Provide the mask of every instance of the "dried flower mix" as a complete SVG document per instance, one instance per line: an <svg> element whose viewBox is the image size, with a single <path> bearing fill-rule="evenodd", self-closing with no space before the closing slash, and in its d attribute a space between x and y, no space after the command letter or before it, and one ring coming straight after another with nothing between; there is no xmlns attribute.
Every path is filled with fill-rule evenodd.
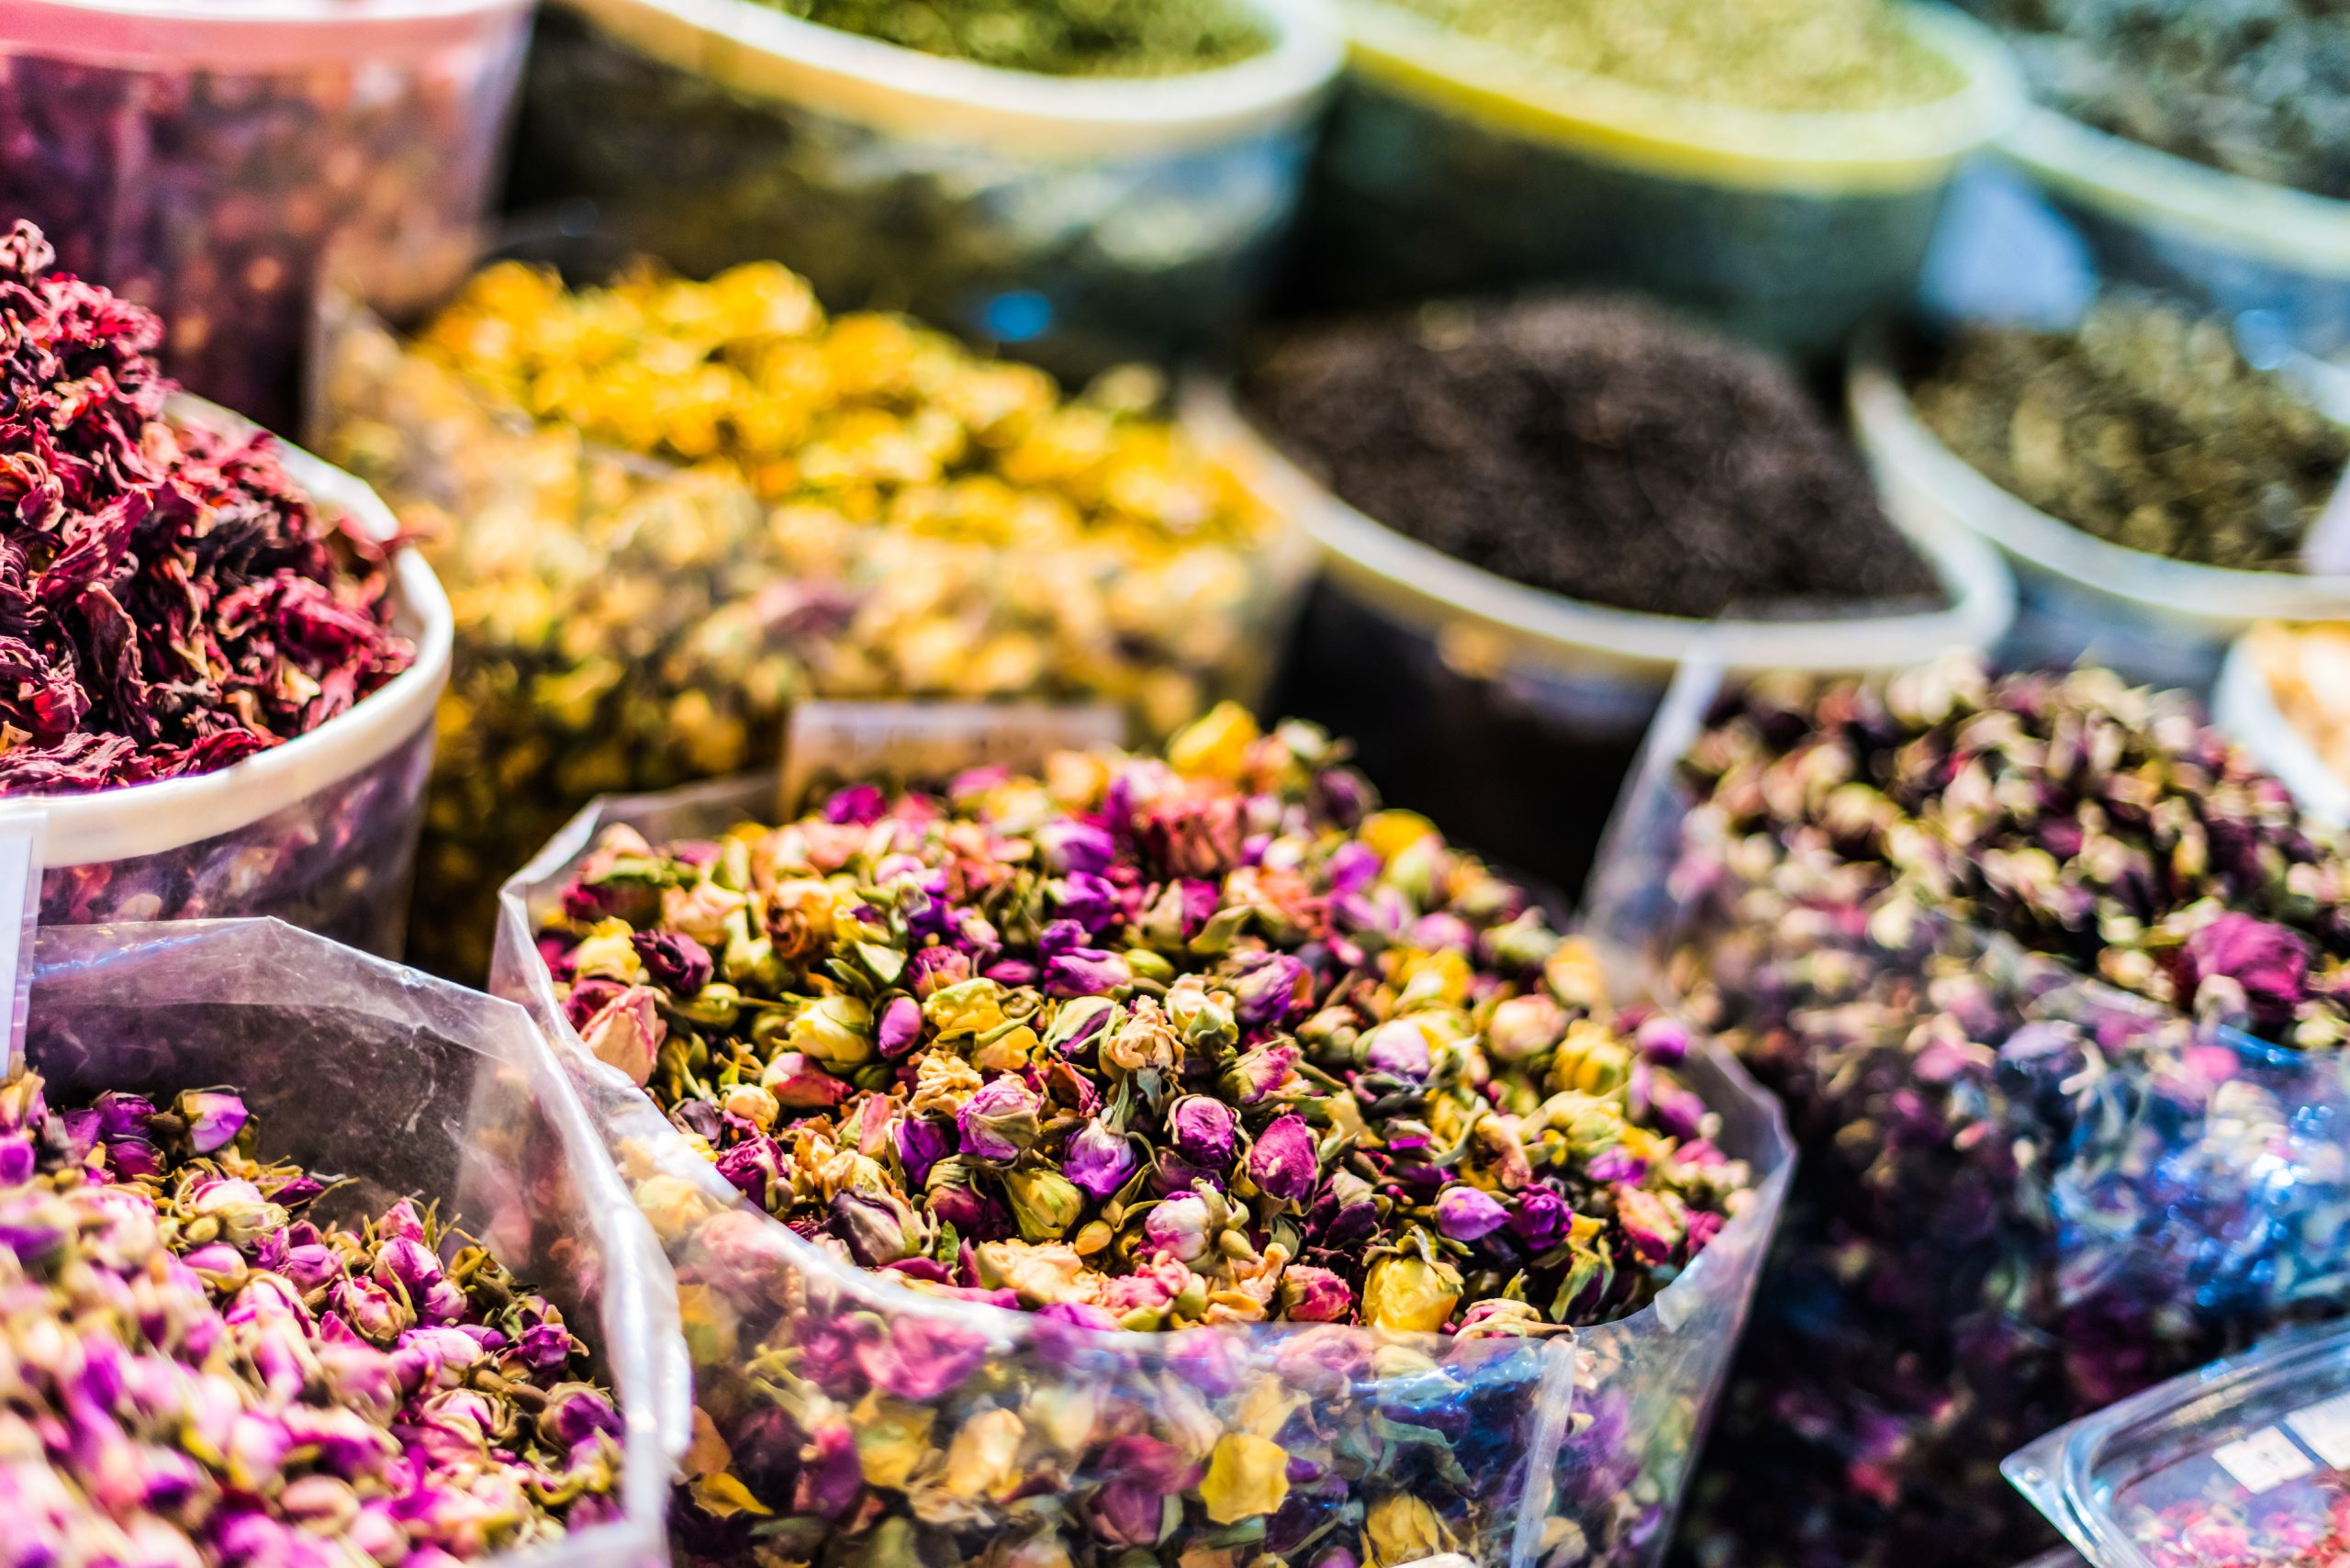
<svg viewBox="0 0 2350 1568"><path fill-rule="evenodd" d="M2304 737L2332 774L2350 784L2350 623L2331 622L2294 626L2276 623L2262 624L2252 633L2254 655L2282 717Z"/></svg>
<svg viewBox="0 0 2350 1568"><path fill-rule="evenodd" d="M1419 16L1567 75L1595 74L1675 96L1756 109L1801 112L1883 110L1927 103L1956 93L1964 81L1955 66L1917 40L1886 0L1392 0Z"/></svg>
<svg viewBox="0 0 2350 1568"><path fill-rule="evenodd" d="M487 270L408 348L364 329L343 336L332 376L330 453L375 484L427 543L455 607L458 650L422 863L449 898L413 935L424 960L475 974L486 958L496 886L573 811L599 791L658 789L771 761L795 696L1099 697L1121 704L1147 734L1161 734L1259 678L1284 593L1273 522L1229 476L1141 410L1148 391L1126 376L1068 400L1035 369L979 359L940 335L892 316L824 316L800 279L773 264L738 268L702 285L641 273L611 287L567 291L547 272L505 264Z"/></svg>
<svg viewBox="0 0 2350 1568"><path fill-rule="evenodd" d="M0 1088L0 1429L12 1562L431 1566L547 1543L614 1513L621 1420L554 1305L520 1288L492 1258L406 1200L355 1229L319 1216L327 1183L297 1166L257 1157L257 1128L235 1092L189 1090L164 1106L133 1093L106 1092L81 1110L50 1107L37 1073Z"/></svg>
<svg viewBox="0 0 2350 1568"><path fill-rule="evenodd" d="M2031 1439L2298 1315L2342 1308L2338 1238L2350 1193L2326 1132L2344 1097L2334 1050L2350 1034L2350 857L2300 820L2287 794L2204 726L2186 699L2135 689L2102 670L1993 677L1960 662L1876 683L1760 680L1718 709L1681 765L1689 799L1670 882L1685 913L1667 958L1691 1010L1786 1100L1805 1159L1756 1327L1693 1505L1692 1551L1705 1563L1954 1564L2022 1558L2045 1543L2044 1530L1996 1480L1998 1460Z"/></svg>
<svg viewBox="0 0 2350 1568"><path fill-rule="evenodd" d="M1535 588L1631 610L1709 618L1740 608L1942 598L1931 569L1880 511L1863 465L1785 372L1765 355L1628 301L1567 300L1475 308L1449 307L1297 331L1273 343L1243 381L1243 398L1276 442L1356 510L1449 554Z"/></svg>
<svg viewBox="0 0 2350 1568"><path fill-rule="evenodd" d="M318 728L408 666L413 650L389 631L388 575L327 523L287 476L264 436L229 436L166 420L163 409L174 387L150 356L162 335L156 317L52 266L55 256L37 229L20 220L0 242L0 495L10 503L0 525L0 654L11 680L0 698L0 793L69 793L209 771Z"/></svg>
<svg viewBox="0 0 2350 1568"><path fill-rule="evenodd" d="M1263 24L1237 0L766 0L792 16L912 49L1003 69L1057 75L1156 76L1214 69L1264 52L1271 41Z"/></svg>
<svg viewBox="0 0 2350 1568"><path fill-rule="evenodd" d="M2111 543L2195 563L2251 570L2298 571L2301 543L2350 462L2350 434L2301 400L2283 377L2246 363L2224 318L2195 318L2171 306L2124 295L2102 298L2071 333L1971 323L1960 328L1916 390L1918 411L1935 434L1975 468L2035 508Z"/></svg>
<svg viewBox="0 0 2350 1568"><path fill-rule="evenodd" d="M2325 0L2241 0L2221 7L2184 0L1967 0L1968 8L2003 31L2036 95L2045 104L2099 129L2213 167L2336 198L2350 197L2350 21Z"/></svg>
<svg viewBox="0 0 2350 1568"><path fill-rule="evenodd" d="M1163 757L1063 753L1035 779L982 769L934 793L851 786L795 823L657 847L616 826L582 863L538 940L584 1045L638 1081L733 1187L833 1259L937 1298L1026 1309L1102 1364L1103 1404L1052 1415L1077 1394L912 1308L819 1313L810 1260L769 1257L764 1294L784 1311L756 1347L722 1314L748 1386L718 1388L711 1461L694 1484L714 1554L745 1495L787 1540L848 1519L875 1552L1026 1548L1037 1562L1171 1562L1205 1545L1237 1552L1226 1562L1400 1562L1506 1531L1533 1392L1525 1361L1545 1333L1627 1315L1651 1302L1751 1196L1745 1170L1712 1144L1717 1119L1675 1072L1689 1038L1670 1018L1608 1007L1595 956L1413 814L1379 809L1321 733L1293 722L1265 735L1229 704L1177 734ZM697 1301L745 1295L756 1244L728 1228L717 1215L681 1275ZM832 1483L820 1474L825 1419L840 1419L861 1464ZM1615 1455L1592 1483L1596 1517L1641 1471ZM947 1495L1052 1498L1041 1510L947 1507ZM665 1235L667 1177L638 1186ZM1144 1372L1166 1357L1225 1372ZM1288 1338L1225 1338L1248 1325L1283 1326Z"/></svg>

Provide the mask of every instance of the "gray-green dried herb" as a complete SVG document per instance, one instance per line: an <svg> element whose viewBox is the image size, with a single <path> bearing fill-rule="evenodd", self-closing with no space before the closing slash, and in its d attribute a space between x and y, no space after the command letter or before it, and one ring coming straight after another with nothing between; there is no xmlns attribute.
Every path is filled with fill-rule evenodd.
<svg viewBox="0 0 2350 1568"><path fill-rule="evenodd" d="M778 9L811 21L936 55L964 59L997 68L1057 75L1158 76L1181 74L1236 63L1270 48L1270 33L1236 0L766 0Z"/></svg>
<svg viewBox="0 0 2350 1568"><path fill-rule="evenodd" d="M2251 570L2298 571L2300 543L2350 461L2350 434L2303 402L2280 376L2248 364L2221 319L2198 319L2143 298L2118 296L2099 302L2073 333L1972 324L1957 331L1916 391L1919 413L1934 433L1980 472L2038 509L2111 543L2195 563Z"/></svg>

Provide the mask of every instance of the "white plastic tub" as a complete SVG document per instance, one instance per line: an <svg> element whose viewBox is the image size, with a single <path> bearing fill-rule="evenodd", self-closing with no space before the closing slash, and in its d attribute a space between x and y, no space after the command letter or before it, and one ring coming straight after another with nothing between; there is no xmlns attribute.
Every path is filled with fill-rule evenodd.
<svg viewBox="0 0 2350 1568"><path fill-rule="evenodd" d="M1013 72L933 55L801 20L755 0L563 0L543 18L526 87L522 164L532 196L588 196L626 237L698 274L746 260L777 258L810 277L830 306L900 308L1069 373L1182 349L1237 319L1258 294L1295 205L1321 98L1341 60L1337 28L1323 0L1247 0L1274 36L1267 52L1216 70L1151 79L1076 78Z"/></svg>
<svg viewBox="0 0 2350 1568"><path fill-rule="evenodd" d="M2004 50L1987 30L1948 9L1918 7L1907 13L1918 38L1958 68L1965 84L1950 97L1908 108L1863 113L1775 113L1695 102L1537 63L1375 0L1345 0L1351 67L1317 162L1304 237L1301 288L1360 304L1575 279L1639 288L1704 313L1741 334L1798 353L1835 353L1862 321L1902 306L1914 290L1947 186L1961 160L2003 133L2022 107L2020 91Z"/></svg>
<svg viewBox="0 0 2350 1568"><path fill-rule="evenodd" d="M411 666L346 711L309 733L217 771L116 790L37 798L49 815L40 919L53 924L272 915L389 957L398 949L433 738L432 711L451 671L452 622L449 602L419 551L405 548L395 557L396 629L416 644ZM390 540L397 528L388 510L366 486L297 448L279 443L285 471L326 510L346 512L368 535ZM172 417L195 423L243 423L222 410L182 398Z"/></svg>
<svg viewBox="0 0 2350 1568"><path fill-rule="evenodd" d="M2334 773L2305 735L2278 710L2270 678L2262 666L2255 638L2249 633L2230 646L2213 696L2214 722L2285 785L2306 812L2339 825L2350 825L2350 783Z"/></svg>
<svg viewBox="0 0 2350 1568"><path fill-rule="evenodd" d="M327 256L374 300L397 308L421 281L464 263L492 192L531 17L530 0L0 0L0 215L31 218L48 232L64 269L96 278L166 319L165 367L193 389L277 429L291 428L314 298Z"/></svg>
<svg viewBox="0 0 2350 1568"><path fill-rule="evenodd" d="M2210 685L2228 644L2260 619L2332 619L2350 615L2350 577L2235 570L2174 560L2109 543L2041 511L1995 484L1941 442L1919 419L1908 395L1879 352L1863 348L1851 374L1850 400L1853 426L1874 471L1888 513L1906 528L1967 531L1997 545L2015 568L2024 611L2015 651L2025 659L2066 662L2086 655L2139 679L2201 689Z"/></svg>

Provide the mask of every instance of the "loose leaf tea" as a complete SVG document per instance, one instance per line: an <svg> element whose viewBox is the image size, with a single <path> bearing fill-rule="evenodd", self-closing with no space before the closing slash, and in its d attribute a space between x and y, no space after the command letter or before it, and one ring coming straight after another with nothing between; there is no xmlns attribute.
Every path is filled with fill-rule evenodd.
<svg viewBox="0 0 2350 1568"><path fill-rule="evenodd" d="M2036 96L2054 108L2103 129L2213 167L2336 198L2350 197L2350 20L2332 0L2238 0L2221 6L2193 0L1965 0L1968 8L2003 31Z"/></svg>
<svg viewBox="0 0 2350 1568"><path fill-rule="evenodd" d="M1963 324L1928 367L1915 395L1919 415L1939 438L1986 476L2039 510L2111 543L2181 560L2247 570L2299 571L2300 546L2350 461L2350 434L2298 398L2286 379L2245 362L2224 319L2197 318L2149 299L2117 295L2100 300L2074 332L2046 332L2016 326Z"/></svg>
<svg viewBox="0 0 2350 1568"><path fill-rule="evenodd" d="M521 1288L491 1257L405 1199L357 1228L315 1216L326 1182L295 1165L256 1157L258 1129L235 1092L190 1090L167 1105L114 1092L75 1111L49 1106L39 1074L26 1073L0 1091L0 1425L13 1561L150 1562L180 1568L342 1563L421 1568L540 1546L616 1514L622 1421L554 1305Z"/></svg>
<svg viewBox="0 0 2350 1568"><path fill-rule="evenodd" d="M0 692L0 794L81 791L209 771L318 728L408 666L413 650L391 633L387 572L319 515L282 467L266 435L230 436L167 421L162 409L174 386L150 356L162 336L157 318L79 278L52 271L53 254L37 229L20 221L0 243L0 659L10 679Z"/></svg>
<svg viewBox="0 0 2350 1568"><path fill-rule="evenodd" d="M1003 69L1057 75L1158 76L1212 69L1262 53L1271 38L1261 22L1236 0L764 0L792 16L916 50Z"/></svg>
<svg viewBox="0 0 2350 1568"><path fill-rule="evenodd" d="M1476 308L1450 307L1297 331L1275 342L1243 380L1243 399L1275 442L1352 507L1450 555L1532 587L1627 610L1706 618L1738 610L1816 605L1825 610L1943 598L1932 571L1881 512L1860 459L1769 357L1628 302L1561 301Z"/></svg>
<svg viewBox="0 0 2350 1568"><path fill-rule="evenodd" d="M1757 109L1807 112L1880 110L1926 103L1955 93L1964 80L1956 67L1916 39L1886 0L1389 0L1418 15L1567 75L1595 74L1676 96Z"/></svg>

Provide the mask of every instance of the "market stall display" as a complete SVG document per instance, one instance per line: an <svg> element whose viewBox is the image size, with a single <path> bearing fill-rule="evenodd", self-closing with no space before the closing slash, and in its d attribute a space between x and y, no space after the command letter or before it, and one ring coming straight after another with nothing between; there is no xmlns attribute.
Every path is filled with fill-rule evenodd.
<svg viewBox="0 0 2350 1568"><path fill-rule="evenodd" d="M1800 354L1835 353L1859 324L1904 306L1913 293L1949 180L1960 162L2004 131L2021 105L2005 54L1984 30L1952 12L1864 3L1792 6L1769 0L1626 0L1541 9L1496 0L1344 0L1350 64L1309 186L1295 274L1304 304L1382 303L1573 282L1638 288L1707 315L1739 333Z"/></svg>
<svg viewBox="0 0 2350 1568"><path fill-rule="evenodd" d="M1149 378L1114 375L1072 398L1035 368L985 360L904 318L822 312L802 279L775 264L733 269L703 285L640 271L608 287L566 289L551 272L509 263L489 268L408 342L359 318L331 334L325 448L381 487L445 574L456 607L458 653L423 860L442 898L412 934L428 964L477 976L486 965L498 882L599 791L658 789L772 761L789 704L800 696L1098 697L1117 703L1143 734L1162 735L1221 698L1259 693L1307 560L1301 540L1227 471L1149 412Z"/></svg>
<svg viewBox="0 0 2350 1568"><path fill-rule="evenodd" d="M687 1383L666 1271L549 1052L521 1012L269 922L43 929L34 953L28 1035L0 1102L6 1314L9 1529L19 1556L209 1564L334 1561L392 1565L563 1560L610 1568L659 1561L670 1453L685 1438ZM341 1094L316 1092L319 1062L337 1063Z"/></svg>
<svg viewBox="0 0 2350 1568"><path fill-rule="evenodd" d="M153 315L58 268L40 232L21 222L0 243L0 371L12 391L0 428L0 468L17 502L0 519L0 549L13 565L5 622L11 689L0 696L0 794L41 799L51 816L42 916L66 922L274 914L387 952L397 949L431 743L431 711L448 670L448 610L431 571L408 550L386 558L397 529L365 487L223 411L179 396L153 356L164 330Z"/></svg>
<svg viewBox="0 0 2350 1568"><path fill-rule="evenodd" d="M723 827L767 799L747 783L606 804L583 815L509 889L496 986L524 998L583 1063L618 1157L679 1269L712 1438L688 1464L688 1555L722 1559L755 1513L770 1541L850 1531L878 1551L1095 1562L1271 1554L1293 1562L1400 1564L1441 1551L1537 1563L1656 1562L1785 1176L1774 1112L1668 1015L1609 1003L1598 958L1412 813L1381 810L1319 731L1292 722L1266 734L1230 706L1177 734L1162 756L1064 751L1033 775L979 768L927 793L850 784L782 828Z"/></svg>
<svg viewBox="0 0 2350 1568"><path fill-rule="evenodd" d="M2344 843L2300 819L2285 790L2200 723L2191 704L2093 670L1998 678L1956 661L1869 683L1762 678L1719 692L1697 671L1677 691L1612 834L1592 918L1645 945L1673 996L1786 1100L1805 1163L1710 1466L1695 1485L1691 1546L1700 1562L1974 1563L2035 1551L2040 1532L1991 1477L1998 1459L2035 1435L2294 1317L2341 1312L2340 1235L2350 1175L2335 1129L2350 1108Z"/></svg>
<svg viewBox="0 0 2350 1568"><path fill-rule="evenodd" d="M1136 357L1169 357L1232 326L1260 294L1296 202L1322 100L1342 50L1322 0L1182 0L1138 19L1141 9L1027 0L985 9L910 5L785 6L745 0L565 0L543 17L526 86L521 165L537 195L589 197L623 233L699 275L747 261L778 258L810 277L829 306L911 309L953 330L1080 375Z"/></svg>
<svg viewBox="0 0 2350 1568"><path fill-rule="evenodd" d="M464 264L498 181L502 143L531 24L528 0L7 0L0 21L0 219L29 218L46 229L68 270L104 280L167 320L169 365L195 391L279 430L291 425L316 297L330 258L346 279L388 308L403 308Z"/></svg>

